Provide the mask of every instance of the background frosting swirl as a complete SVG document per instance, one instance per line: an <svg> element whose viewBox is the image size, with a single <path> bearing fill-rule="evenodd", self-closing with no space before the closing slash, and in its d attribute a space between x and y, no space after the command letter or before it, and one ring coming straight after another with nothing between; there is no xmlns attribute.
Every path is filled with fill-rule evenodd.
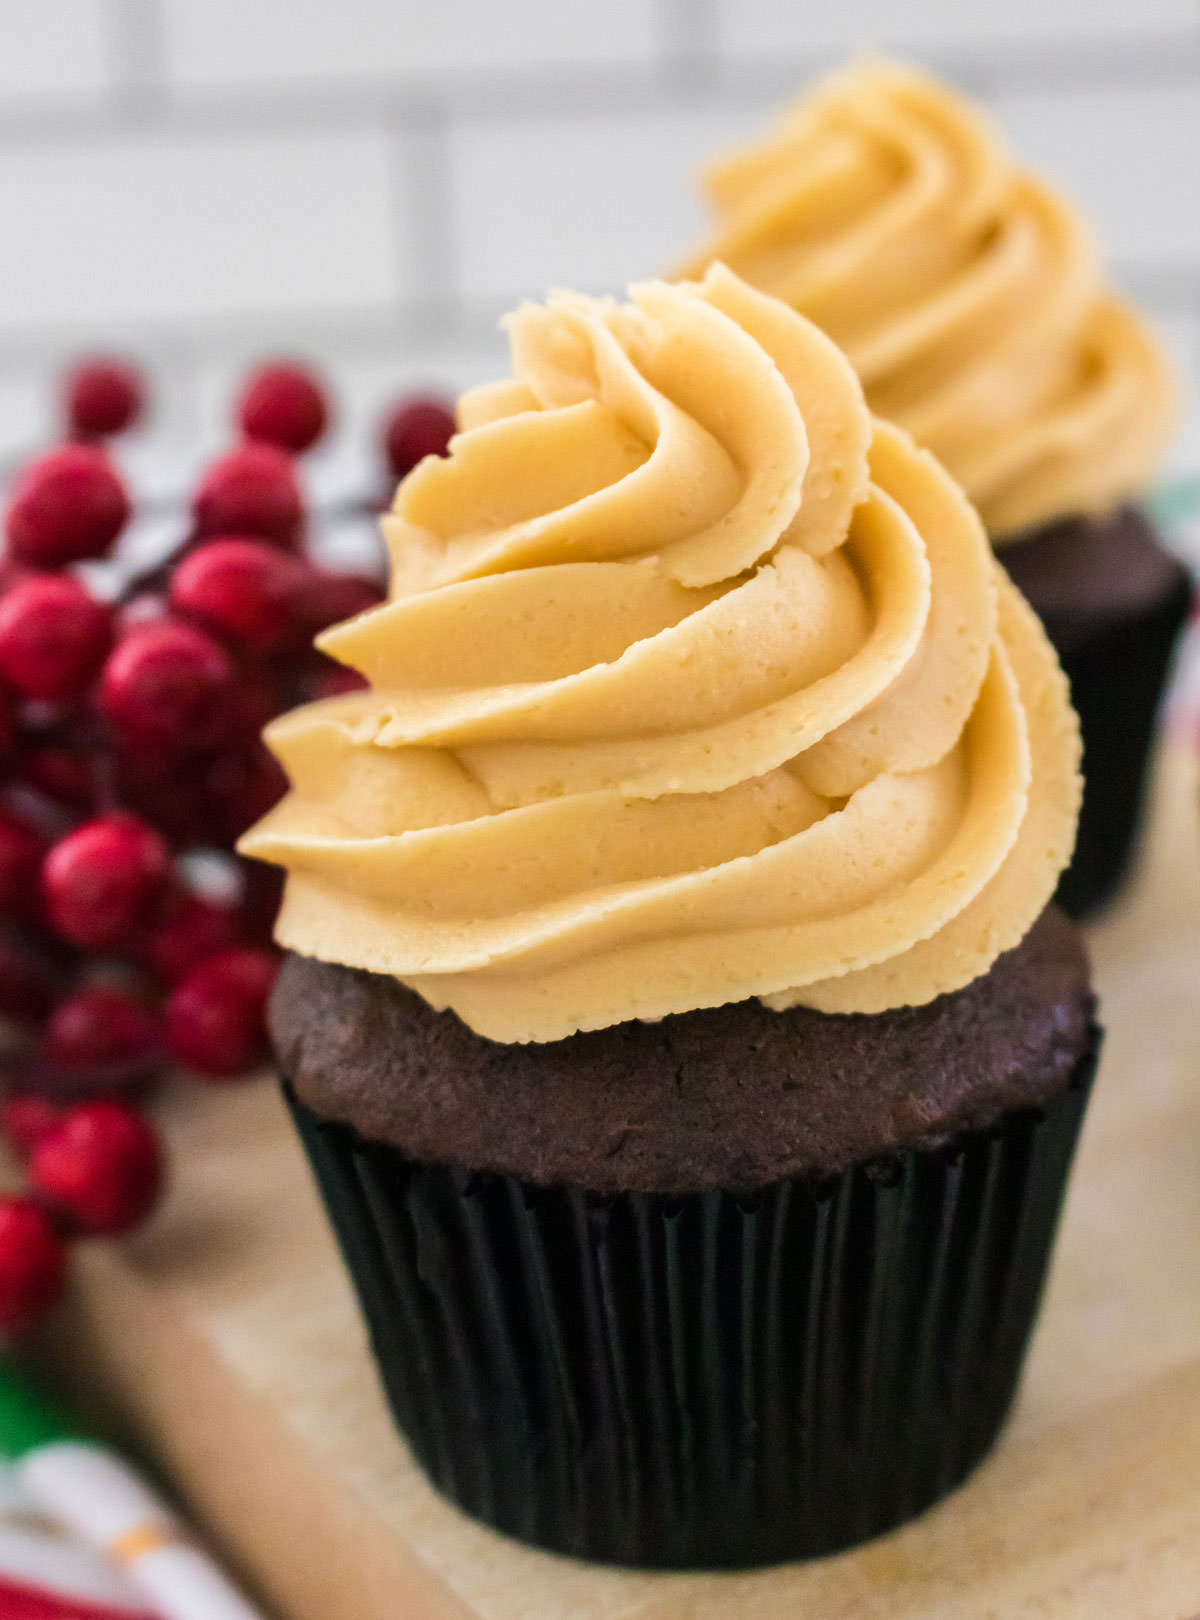
<svg viewBox="0 0 1200 1620"><path fill-rule="evenodd" d="M293 788L241 847L289 869L277 937L300 953L394 975L497 1041L553 1040L579 1030L747 998L863 1012L927 1000L970 981L1021 938L1049 898L1070 853L1078 804L1078 737L1062 674L1036 620L993 560L977 515L935 460L867 412L856 376L838 349L808 321L714 265L701 284L635 286L626 305L562 294L509 318L515 378L464 395L450 457L427 459L403 482L385 526L394 568L391 601L325 634L320 644L366 676L370 689L294 711L267 731Z"/></svg>
<svg viewBox="0 0 1200 1620"><path fill-rule="evenodd" d="M872 409L904 426L939 457L966 488L994 539L1070 514L1107 508L1145 487L1166 447L1175 413L1175 390L1164 356L1140 317L1105 289L1093 243L1078 211L1016 165L990 124L969 103L919 72L890 64L868 63L837 73L786 112L767 138L710 166L704 184L717 219L714 235L684 271L693 275L715 259L817 321L846 352L862 380Z"/></svg>

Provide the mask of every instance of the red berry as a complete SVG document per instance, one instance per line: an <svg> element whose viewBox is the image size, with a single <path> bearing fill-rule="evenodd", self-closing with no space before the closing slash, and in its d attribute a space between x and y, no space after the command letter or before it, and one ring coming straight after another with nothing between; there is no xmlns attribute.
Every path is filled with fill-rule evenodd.
<svg viewBox="0 0 1200 1620"><path fill-rule="evenodd" d="M235 945L239 941L240 931L239 916L234 907L217 903L192 894L182 894L177 899L165 921L159 925L149 939L146 952L146 965L162 982L175 984L206 959Z"/></svg>
<svg viewBox="0 0 1200 1620"><path fill-rule="evenodd" d="M31 1186L78 1231L93 1235L118 1235L129 1231L145 1217L158 1199L163 1183L162 1155L157 1135L142 1115L114 1100L97 1098L75 1106L36 1146L28 1163Z"/></svg>
<svg viewBox="0 0 1200 1620"><path fill-rule="evenodd" d="M144 405L144 383L141 373L131 365L118 360L95 358L78 363L65 376L63 390L67 429L73 438L99 438L121 432L140 418Z"/></svg>
<svg viewBox="0 0 1200 1620"><path fill-rule="evenodd" d="M111 644L110 610L95 600L78 580L62 575L37 575L23 580L0 599L0 677L24 696L44 700L63 700L81 695L93 680Z"/></svg>
<svg viewBox="0 0 1200 1620"><path fill-rule="evenodd" d="M0 1016L24 1026L37 1026L53 1005L61 977L61 967L43 950L34 946L23 936L6 932L0 935Z"/></svg>
<svg viewBox="0 0 1200 1620"><path fill-rule="evenodd" d="M148 1071L162 1059L163 1038L160 1018L141 997L116 986L90 985L76 991L56 1006L47 1023L38 1053L46 1068L71 1075L93 1070L121 1070L123 1080Z"/></svg>
<svg viewBox="0 0 1200 1620"><path fill-rule="evenodd" d="M51 922L63 937L80 946L103 949L118 947L148 918L166 889L170 871L170 854L164 841L152 827L128 813L116 812L82 824L52 847L43 864L41 878L43 895Z"/></svg>
<svg viewBox="0 0 1200 1620"><path fill-rule="evenodd" d="M298 609L311 572L307 565L258 540L225 537L208 542L183 559L174 571L170 588L171 607L198 620L214 632L259 653L270 653L283 644L295 630Z"/></svg>
<svg viewBox="0 0 1200 1620"><path fill-rule="evenodd" d="M26 567L14 561L10 554L6 552L0 555L0 594L5 593L27 576L29 571Z"/></svg>
<svg viewBox="0 0 1200 1620"><path fill-rule="evenodd" d="M293 453L302 453L316 443L328 426L329 410L325 391L311 370L293 363L279 362L262 366L248 378L237 403L237 420L247 439L269 442Z"/></svg>
<svg viewBox="0 0 1200 1620"><path fill-rule="evenodd" d="M11 555L19 562L35 568L53 568L77 561L105 556L131 513L124 486L103 451L93 446L75 443L48 452L24 469L16 481L6 520Z"/></svg>
<svg viewBox="0 0 1200 1620"><path fill-rule="evenodd" d="M453 411L442 400L416 397L398 404L387 417L384 426L384 446L388 464L397 478L402 478L427 455L444 455L456 427Z"/></svg>
<svg viewBox="0 0 1200 1620"><path fill-rule="evenodd" d="M30 823L14 812L0 808L0 912L10 916L26 917L36 898L38 875L45 852L44 840Z"/></svg>
<svg viewBox="0 0 1200 1620"><path fill-rule="evenodd" d="M30 1093L7 1097L0 1106L0 1129L20 1159L26 1158L39 1141L61 1120L65 1112L63 1106L45 1097Z"/></svg>
<svg viewBox="0 0 1200 1620"><path fill-rule="evenodd" d="M303 515L303 504L291 457L273 445L253 442L241 445L209 465L194 496L193 513L197 533L202 536L229 534L261 537L290 550L298 541Z"/></svg>
<svg viewBox="0 0 1200 1620"><path fill-rule="evenodd" d="M88 815L96 805L96 784L92 761L83 753L70 747L56 744L40 744L29 748L23 753L20 764L21 778L43 796L75 812Z"/></svg>
<svg viewBox="0 0 1200 1620"><path fill-rule="evenodd" d="M103 713L132 744L181 752L200 748L216 740L228 728L230 696L235 686L233 665L224 649L202 631L168 618L131 630L108 657L103 669L99 701Z"/></svg>
<svg viewBox="0 0 1200 1620"><path fill-rule="evenodd" d="M207 1076L221 1078L237 1075L266 1060L269 1050L265 1016L266 1002L278 968L278 957L272 952L245 947L228 950L201 963L172 992L167 1003L167 1042L174 1058Z"/></svg>
<svg viewBox="0 0 1200 1620"><path fill-rule="evenodd" d="M0 1196L0 1333L7 1337L19 1334L33 1327L45 1317L57 1302L65 1279L66 1257L65 1247L46 1212L29 1197Z"/></svg>

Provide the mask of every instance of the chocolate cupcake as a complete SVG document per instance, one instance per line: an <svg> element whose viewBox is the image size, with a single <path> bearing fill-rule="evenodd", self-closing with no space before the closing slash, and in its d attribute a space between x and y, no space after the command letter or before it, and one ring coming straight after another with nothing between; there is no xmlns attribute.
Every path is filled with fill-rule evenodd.
<svg viewBox="0 0 1200 1620"><path fill-rule="evenodd" d="M816 327L718 267L698 285L637 287L626 306L563 295L511 318L515 379L465 395L449 460L427 460L402 485L388 520L394 599L322 637L324 649L364 673L370 689L295 712L268 732L293 788L241 847L288 869L278 936L289 952L271 1018L288 1094L360 1295L396 1419L435 1482L470 1512L509 1532L577 1556L664 1567L728 1567L830 1551L903 1521L960 1481L992 1442L1011 1398L1037 1302L1097 1045L1086 966L1073 926L1046 906L1070 851L1078 803L1078 735L1062 674L1036 619L992 557L976 514L932 457L868 414L853 370Z"/></svg>
<svg viewBox="0 0 1200 1620"><path fill-rule="evenodd" d="M1036 609L1067 673L1084 740L1085 787L1075 853L1060 882L1057 900L1074 917L1086 917L1115 894L1132 861L1141 818L1158 711L1177 639L1189 615L1194 586L1185 567L1163 549L1142 511L1128 503L1106 514L1062 519L1004 546L1001 557L1012 579Z"/></svg>
<svg viewBox="0 0 1200 1620"><path fill-rule="evenodd" d="M704 180L717 225L688 274L716 259L823 325L855 363L872 409L907 428L962 483L1060 653L1082 721L1086 788L1076 856L1058 897L1077 916L1101 904L1119 884L1134 842L1154 721L1175 641L1188 613L1191 580L1129 503L1145 491L1165 448L1174 416L1174 388L1164 357L1138 315L1106 289L1090 237L1077 211L1015 162L981 113L925 74L891 64L868 62L835 75L787 111L767 138L710 166Z"/></svg>

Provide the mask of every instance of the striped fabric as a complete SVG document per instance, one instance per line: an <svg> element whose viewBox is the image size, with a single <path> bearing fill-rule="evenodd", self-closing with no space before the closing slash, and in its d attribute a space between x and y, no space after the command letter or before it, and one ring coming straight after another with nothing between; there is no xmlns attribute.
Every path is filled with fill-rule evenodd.
<svg viewBox="0 0 1200 1620"><path fill-rule="evenodd" d="M13 1581L0 1574L0 1620L156 1620L147 1610L93 1603L83 1598L41 1586L36 1587Z"/></svg>
<svg viewBox="0 0 1200 1620"><path fill-rule="evenodd" d="M121 1570L94 1549L72 1538L40 1514L26 1495L12 1469L0 1463L0 1620L159 1620Z"/></svg>

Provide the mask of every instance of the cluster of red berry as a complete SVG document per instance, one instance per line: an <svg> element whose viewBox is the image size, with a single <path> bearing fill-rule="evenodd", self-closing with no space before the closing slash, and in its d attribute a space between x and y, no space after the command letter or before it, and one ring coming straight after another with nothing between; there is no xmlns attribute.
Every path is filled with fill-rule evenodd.
<svg viewBox="0 0 1200 1620"><path fill-rule="evenodd" d="M266 1057L265 1004L278 960L269 935L279 894L275 874L237 858L233 842L281 795L284 779L259 737L266 720L302 701L351 689L358 679L313 650L314 634L382 599L380 581L319 568L304 552L305 509L293 459L318 442L330 420L326 393L306 368L268 365L249 379L236 408L243 441L204 471L171 556L105 598L87 566L111 556L132 512L127 490L101 441L137 421L143 404L142 379L127 366L94 361L74 370L66 389L67 442L32 461L13 483L6 521L7 549L0 566L0 1015L17 1035L0 1057L6 1077L0 1124L27 1171L29 1192L0 1199L0 1333L20 1332L48 1310L63 1283L65 1236L125 1233L150 1211L163 1184L162 1154L154 1129L128 1099L128 1091L173 1061L213 1080L242 1074ZM396 408L385 425L385 451L395 476L446 445L453 419L435 400L413 399Z"/></svg>

